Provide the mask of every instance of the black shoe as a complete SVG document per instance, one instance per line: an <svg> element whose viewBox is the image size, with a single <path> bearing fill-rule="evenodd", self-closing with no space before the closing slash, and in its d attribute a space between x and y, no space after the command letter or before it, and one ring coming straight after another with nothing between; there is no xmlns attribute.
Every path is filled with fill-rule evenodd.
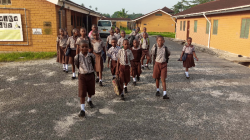
<svg viewBox="0 0 250 140"><path fill-rule="evenodd" d="M65 72L65 69L63 69L63 72Z"/></svg>
<svg viewBox="0 0 250 140"><path fill-rule="evenodd" d="M146 67L149 71L150 70L148 66L145 66L145 69Z"/></svg>
<svg viewBox="0 0 250 140"><path fill-rule="evenodd" d="M160 96L160 92L158 90L156 93L156 96L160 97L158 96Z"/></svg>
<svg viewBox="0 0 250 140"><path fill-rule="evenodd" d="M114 76L112 80L116 79L115 78Z"/></svg>
<svg viewBox="0 0 250 140"><path fill-rule="evenodd" d="M94 108L94 106L92 102L93 101L88 101L90 102L87 102L90 107L90 108Z"/></svg>
<svg viewBox="0 0 250 140"><path fill-rule="evenodd" d="M133 85L136 86L136 82L133 82Z"/></svg>
<svg viewBox="0 0 250 140"><path fill-rule="evenodd" d="M128 93L127 88L128 87L123 88L125 89L125 93Z"/></svg>
<svg viewBox="0 0 250 140"><path fill-rule="evenodd" d="M72 80L76 79L76 77L72 77Z"/></svg>
<svg viewBox="0 0 250 140"><path fill-rule="evenodd" d="M78 116L82 118L85 117L85 111L81 110L80 114Z"/></svg>
<svg viewBox="0 0 250 140"><path fill-rule="evenodd" d="M138 75L137 80L138 81L140 81L140 77Z"/></svg>
<svg viewBox="0 0 250 140"><path fill-rule="evenodd" d="M168 98L167 93L164 97L163 95L163 99L169 99L169 96Z"/></svg>
<svg viewBox="0 0 250 140"><path fill-rule="evenodd" d="M144 67L142 67L140 68L144 70Z"/></svg>
<svg viewBox="0 0 250 140"><path fill-rule="evenodd" d="M99 83L99 87L100 85L102 88L103 85L101 80Z"/></svg>
<svg viewBox="0 0 250 140"><path fill-rule="evenodd" d="M125 98L123 94L121 96L121 100L125 100Z"/></svg>
<svg viewBox="0 0 250 140"><path fill-rule="evenodd" d="M99 81L99 78L96 78L96 83L100 82Z"/></svg>
<svg viewBox="0 0 250 140"><path fill-rule="evenodd" d="M64 71L67 73L68 73L68 70Z"/></svg>

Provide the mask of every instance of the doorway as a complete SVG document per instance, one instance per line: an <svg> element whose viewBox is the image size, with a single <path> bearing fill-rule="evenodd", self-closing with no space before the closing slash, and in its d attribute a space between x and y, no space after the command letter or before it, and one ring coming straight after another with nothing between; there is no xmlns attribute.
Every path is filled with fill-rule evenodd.
<svg viewBox="0 0 250 140"><path fill-rule="evenodd" d="M187 21L187 36L186 41L187 39L188 37L189 39L190 26L190 21Z"/></svg>

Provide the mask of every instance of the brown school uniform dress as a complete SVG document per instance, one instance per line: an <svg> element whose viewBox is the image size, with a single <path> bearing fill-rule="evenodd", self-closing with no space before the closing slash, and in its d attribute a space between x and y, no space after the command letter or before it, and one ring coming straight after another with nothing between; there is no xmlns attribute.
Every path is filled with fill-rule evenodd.
<svg viewBox="0 0 250 140"><path fill-rule="evenodd" d="M67 43L68 38L65 36L63 38L60 36L58 36L57 39L56 43L57 41L59 44L58 48L59 46L59 48L57 56L57 62L61 63L62 64L68 64L68 56L65 56Z"/></svg>
<svg viewBox="0 0 250 140"><path fill-rule="evenodd" d="M91 43L93 46L93 53L95 56L95 62L96 60L95 67L95 71L98 72L102 72L103 70L103 60L101 56L101 53L103 49L105 46L102 40L92 40Z"/></svg>
<svg viewBox="0 0 250 140"><path fill-rule="evenodd" d="M121 49L118 51L117 58L118 58L120 63L119 70L117 70L117 73L119 73L120 83L120 88L121 86L120 93L122 92L124 87L123 86L124 83L129 83L130 81L130 61L134 59L132 51L128 49L127 50Z"/></svg>
<svg viewBox="0 0 250 140"><path fill-rule="evenodd" d="M89 42L90 40L89 39L91 38L85 37L86 38L78 37L76 41L76 45L80 45L81 40L85 40ZM77 49L79 49L78 52L80 52L80 48Z"/></svg>
<svg viewBox="0 0 250 140"><path fill-rule="evenodd" d="M112 39L117 37L114 35L113 36L109 35L107 38L108 45L107 48L108 46L107 50L112 47L111 42L112 44Z"/></svg>
<svg viewBox="0 0 250 140"><path fill-rule="evenodd" d="M142 71L141 70L141 62L140 62L142 54L142 51L139 47L137 48L132 47L132 50L131 48L134 58L131 65L132 70L131 74L134 78L136 75L139 77Z"/></svg>
<svg viewBox="0 0 250 140"><path fill-rule="evenodd" d="M193 52L195 52L195 49L193 45L189 46L184 46L182 51L187 54L187 57L185 61L183 61L183 67L188 68L195 67L194 59L193 56Z"/></svg>
<svg viewBox="0 0 250 140"><path fill-rule="evenodd" d="M95 61L95 57L92 53L88 53L86 57L80 52L80 53L76 55L74 59L75 63L75 65L79 65L79 76L78 81L79 79L78 86L78 96L81 97L86 97L88 92L88 95L95 95L95 80L94 69L92 63L92 59L91 61L92 57L94 62ZM79 56L79 60L78 62L78 58Z"/></svg>
<svg viewBox="0 0 250 140"><path fill-rule="evenodd" d="M76 54L76 48L77 48L76 44L77 38L75 38L72 36L70 37L69 37L67 42L67 46L68 46L68 44L71 49L69 57L69 59L68 63L74 65L74 58Z"/></svg>
<svg viewBox="0 0 250 140"><path fill-rule="evenodd" d="M111 58L111 71L112 75L115 75L116 74L117 62L117 56L118 52L121 48L119 46L113 47L113 46L108 50L107 55L107 56Z"/></svg>
<svg viewBox="0 0 250 140"><path fill-rule="evenodd" d="M166 79L167 77L167 61L165 55L165 49L167 49L165 45L164 44L161 48L156 45L154 45L151 50L151 54L154 55L155 55L155 47L159 47L157 48L157 52L155 62L153 73L153 78L156 79ZM169 54L170 54L169 50L167 50Z"/></svg>
<svg viewBox="0 0 250 140"><path fill-rule="evenodd" d="M148 51L150 44L148 37L147 39L142 38L140 41L140 44L142 48L142 54L141 61L143 61L145 57L146 56L148 60L152 58L150 57L149 53L149 49Z"/></svg>

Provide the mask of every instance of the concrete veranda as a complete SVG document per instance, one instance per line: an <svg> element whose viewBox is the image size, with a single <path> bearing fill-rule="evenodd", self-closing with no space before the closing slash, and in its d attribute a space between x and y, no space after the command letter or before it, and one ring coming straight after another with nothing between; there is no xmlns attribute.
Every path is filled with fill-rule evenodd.
<svg viewBox="0 0 250 140"><path fill-rule="evenodd" d="M217 139L236 140L250 139L250 76L250 69L213 56L205 53L197 52L199 60L196 64L195 68L190 69L190 80L185 78L182 63L177 61L183 47L174 42L166 40L167 45L171 51L171 55L168 67L167 92L171 100L165 100L155 97L156 88L154 80L152 77L152 65L150 65L151 70L144 70L137 87L133 87L131 82L128 87L129 94L125 94L126 102L122 101L114 94L111 82L111 73L105 62L103 83L105 87L100 87L96 84L96 94L92 99L95 106L94 110L86 106L86 119L79 119L77 116L80 110L80 104L77 94L78 90L77 85L77 80L71 81L72 72L69 66L69 74L63 73L62 66L56 63L56 59L22 62L4 63L0 63L0 110L1 114L0 125L1 130L0 139L89 139L93 140L108 139L151 139L188 139L192 140L197 139ZM150 38L152 43L151 46L155 43L155 38Z"/></svg>

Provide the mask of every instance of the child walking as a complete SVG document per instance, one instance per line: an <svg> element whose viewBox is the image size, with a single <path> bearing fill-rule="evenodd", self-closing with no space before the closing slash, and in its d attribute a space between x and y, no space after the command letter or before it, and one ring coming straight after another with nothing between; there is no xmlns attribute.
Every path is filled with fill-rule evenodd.
<svg viewBox="0 0 250 140"><path fill-rule="evenodd" d="M118 39L117 45L122 48L124 47L122 47L123 43L123 42L125 38L126 34L124 30L122 30L121 33L121 37L122 38Z"/></svg>
<svg viewBox="0 0 250 140"><path fill-rule="evenodd" d="M167 65L170 54L169 50L168 49L164 44L165 41L163 37L162 36L158 36L157 41L157 45L154 45L151 50L151 55L154 55L155 62L154 67L153 74L153 78L156 79L156 85L157 89L156 96L160 96L159 86L159 82L161 78L163 89L163 99L169 99L166 92L166 83L165 79L167 78Z"/></svg>
<svg viewBox="0 0 250 140"><path fill-rule="evenodd" d="M140 79L141 69L141 64L140 59L141 61L142 52L141 47L140 49L138 40L135 39L133 42L133 46L131 50L132 50L133 56L134 58L132 62L131 63L132 72L133 80L133 85L136 86L136 75L137 77L137 81L141 80Z"/></svg>
<svg viewBox="0 0 250 140"><path fill-rule="evenodd" d="M182 52L180 59L181 62L182 60L182 58L185 53L186 55L187 56L185 61L183 61L183 67L185 67L186 68L185 75L187 79L191 78L189 76L188 69L192 67L196 67L195 66L193 55L195 57L198 62L198 59L195 52L195 48L192 44L192 39L190 36L187 40L187 45L184 46Z"/></svg>
<svg viewBox="0 0 250 140"><path fill-rule="evenodd" d="M76 55L74 59L75 63L76 66L79 70L78 87L78 95L80 99L81 106L81 110L79 116L80 117L85 117L85 98L87 95L88 92L88 97L87 102L90 107L93 108L94 106L91 100L91 98L94 94L95 96L95 78L94 71L95 59L95 55L91 53L88 53L89 45L88 41L84 40L81 40L79 45L80 47L80 53Z"/></svg>
<svg viewBox="0 0 250 140"><path fill-rule="evenodd" d="M93 24L92 27L92 31L89 32L89 35L88 35L91 40L95 38L92 36L92 32L95 31L97 32L99 37L100 38L101 38L99 33L98 33L98 29L97 25Z"/></svg>
<svg viewBox="0 0 250 140"><path fill-rule="evenodd" d="M117 45L117 39L115 38L113 38L111 43L112 45L112 46L107 52L107 56L109 57L108 59L108 63L107 67L109 68L109 65L111 69L111 73L113 77L114 80L116 76L117 64L117 56L118 52L121 48L118 46ZM110 59L111 61L111 67L110 64Z"/></svg>
<svg viewBox="0 0 250 140"><path fill-rule="evenodd" d="M123 44L124 48L119 50L117 56L118 60L118 64L120 64L119 69L118 67L117 75L119 76L120 80L120 85L121 89L120 90L121 96L121 100L125 100L123 89L125 89L125 93L128 93L127 88L127 86L130 81L130 65L132 61L134 58L132 52L129 48L129 42L126 38L123 42ZM124 84L124 88L123 86Z"/></svg>
<svg viewBox="0 0 250 140"><path fill-rule="evenodd" d="M69 59L68 63L72 65L72 73L73 71L72 79L76 79L75 68L74 62L74 58L76 54L76 47L77 49L76 43L78 35L78 28L77 30L76 28L72 30L73 34L73 36L69 37L67 43L67 49L69 46L71 50L69 55Z"/></svg>
<svg viewBox="0 0 250 140"><path fill-rule="evenodd" d="M67 73L68 73L68 58L69 57L65 56L67 43L68 38L66 37L63 29L59 29L59 33L61 34L57 37L57 62L61 63L62 65L63 63L63 71Z"/></svg>
<svg viewBox="0 0 250 140"><path fill-rule="evenodd" d="M118 41L121 37L120 33L120 29L117 27L116 26L114 35L115 35L117 39Z"/></svg>
<svg viewBox="0 0 250 140"><path fill-rule="evenodd" d="M87 31L86 33L86 28L82 28L84 27L80 28L80 37L77 38L76 45L77 45L76 54L79 54L80 50L80 46L79 46L81 41L84 40L85 40L90 43L89 44L90 47L89 52L92 52L92 47L90 38L86 35Z"/></svg>
<svg viewBox="0 0 250 140"><path fill-rule="evenodd" d="M130 38L130 36L134 35L135 37L135 39L140 40L142 37L140 33L139 34L140 30L140 27L137 27L136 30L131 33L130 34L128 38Z"/></svg>
<svg viewBox="0 0 250 140"><path fill-rule="evenodd" d="M113 38L117 38L116 37L114 34L114 30L112 28L110 31L110 35L107 37L107 41L106 46L107 46L107 50L110 50L108 49L112 47L111 42Z"/></svg>
<svg viewBox="0 0 250 140"><path fill-rule="evenodd" d="M144 69L143 60L144 62L145 55L147 59L147 61L145 66L149 71L148 63L150 62L151 58L149 54L150 42L148 37L147 39L147 35L145 31L143 34L143 37L140 41L140 47L142 50L141 65L142 69Z"/></svg>
<svg viewBox="0 0 250 140"><path fill-rule="evenodd" d="M148 39L148 37L147 28L145 26L143 29L143 32L141 32L141 36L143 37L143 34L146 33Z"/></svg>
<svg viewBox="0 0 250 140"><path fill-rule="evenodd" d="M94 39L92 39L91 43L93 46L93 52L95 56L95 69L97 77L96 82L98 83L99 81L99 86L103 86L102 82L102 78L103 64L103 60L101 56L102 49L105 53L106 52L105 49L105 45L101 39L99 37L98 32L94 31L93 30L92 35Z"/></svg>

